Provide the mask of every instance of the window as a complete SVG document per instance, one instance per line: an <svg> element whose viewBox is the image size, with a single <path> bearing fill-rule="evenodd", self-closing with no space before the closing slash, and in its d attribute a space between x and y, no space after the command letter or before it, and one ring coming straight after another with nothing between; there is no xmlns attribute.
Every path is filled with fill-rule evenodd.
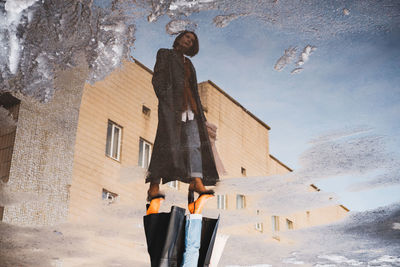
<svg viewBox="0 0 400 267"><path fill-rule="evenodd" d="M102 200L108 202L106 203L111 204L115 202L118 196L118 194L111 192L103 188L102 193Z"/></svg>
<svg viewBox="0 0 400 267"><path fill-rule="evenodd" d="M279 223L279 216L273 216L271 217L272 221L272 238L278 241L280 241L280 236L279 238L278 231L280 230Z"/></svg>
<svg viewBox="0 0 400 267"><path fill-rule="evenodd" d="M9 179L12 158L15 140L17 123L19 112L20 100L14 97L9 93L0 93L0 146L0 182L7 183ZM1 219L4 208L0 207L0 221Z"/></svg>
<svg viewBox="0 0 400 267"><path fill-rule="evenodd" d="M62 267L63 265L63 261L61 259L55 258L56 259L52 259L52 265L50 266L58 267Z"/></svg>
<svg viewBox="0 0 400 267"><path fill-rule="evenodd" d="M271 217L272 221L272 229L275 233L275 231L279 231L279 216L273 216Z"/></svg>
<svg viewBox="0 0 400 267"><path fill-rule="evenodd" d="M143 168L145 168L147 169L149 165L151 156L151 144L144 140L145 139L140 138L139 143L139 152L138 165Z"/></svg>
<svg viewBox="0 0 400 267"><path fill-rule="evenodd" d="M257 222L255 225L255 229L260 232L262 233L263 231L263 223L261 222ZM260 214L260 210L257 210L256 213L258 217Z"/></svg>
<svg viewBox="0 0 400 267"><path fill-rule="evenodd" d="M109 120L108 123L107 131L106 150L106 154L107 156L119 161L120 159L121 139L122 132L122 128L116 124Z"/></svg>
<svg viewBox="0 0 400 267"><path fill-rule="evenodd" d="M245 196L240 194L237 194L236 197L236 209L244 209L245 207Z"/></svg>
<svg viewBox="0 0 400 267"><path fill-rule="evenodd" d="M219 209L223 209L225 210L227 205L225 204L227 204L226 201L227 203L226 199L226 195L217 195L217 208Z"/></svg>
<svg viewBox="0 0 400 267"><path fill-rule="evenodd" d="M246 176L246 169L242 167L241 168L241 174L244 176Z"/></svg>
<svg viewBox="0 0 400 267"><path fill-rule="evenodd" d="M287 219L286 220L286 225L288 230L292 230L293 228L293 222L291 220Z"/></svg>
<svg viewBox="0 0 400 267"><path fill-rule="evenodd" d="M258 221L255 225L255 229L260 232L262 233L263 231L263 223L259 222Z"/></svg>
<svg viewBox="0 0 400 267"><path fill-rule="evenodd" d="M142 113L147 116L149 117L151 112L151 109L147 107L144 105L142 105Z"/></svg>
<svg viewBox="0 0 400 267"><path fill-rule="evenodd" d="M172 181L167 183L169 187L173 188L177 190L179 189L179 181L175 180L176 181Z"/></svg>

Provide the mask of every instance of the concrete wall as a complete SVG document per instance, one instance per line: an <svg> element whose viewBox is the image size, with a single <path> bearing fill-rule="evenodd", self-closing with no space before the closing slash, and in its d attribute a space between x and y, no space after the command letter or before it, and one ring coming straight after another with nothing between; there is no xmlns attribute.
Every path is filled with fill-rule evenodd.
<svg viewBox="0 0 400 267"><path fill-rule="evenodd" d="M71 182L75 139L77 126L79 108L81 100L82 91L87 71L85 62L80 62L79 66L69 70L57 72L57 77L55 85L58 89L50 102L45 104L37 102L27 97L19 96L20 102L18 123L16 132L14 150L11 163L7 192L21 197L21 201L5 207L3 221L10 223L22 225L49 225L64 221L67 216L68 210L69 186Z"/></svg>

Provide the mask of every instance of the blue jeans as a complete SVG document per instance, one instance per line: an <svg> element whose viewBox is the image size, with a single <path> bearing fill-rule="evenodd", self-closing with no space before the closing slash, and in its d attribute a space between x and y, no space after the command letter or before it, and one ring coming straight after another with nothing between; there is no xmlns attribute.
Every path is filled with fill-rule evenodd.
<svg viewBox="0 0 400 267"><path fill-rule="evenodd" d="M183 134L183 145L185 154L187 170L188 170L188 178L193 178L197 177L199 178L203 178L202 169L201 141L200 140L199 131L196 116L193 120L189 120L185 122L182 122Z"/></svg>
<svg viewBox="0 0 400 267"><path fill-rule="evenodd" d="M202 214L190 214L186 216L185 237L185 250L183 256L182 267L197 267L199 255L200 244L201 240L202 220Z"/></svg>

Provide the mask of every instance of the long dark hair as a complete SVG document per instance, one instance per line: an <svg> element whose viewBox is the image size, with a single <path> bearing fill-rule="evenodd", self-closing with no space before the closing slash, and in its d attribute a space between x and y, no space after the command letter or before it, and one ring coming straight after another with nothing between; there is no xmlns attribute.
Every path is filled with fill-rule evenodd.
<svg viewBox="0 0 400 267"><path fill-rule="evenodd" d="M192 31L185 30L185 31L180 32L180 33L176 38L173 44L173 48L177 48L179 40L187 33L190 33L194 35L195 39L192 46L185 54L188 56L192 57L196 55L199 51L199 43L197 35Z"/></svg>

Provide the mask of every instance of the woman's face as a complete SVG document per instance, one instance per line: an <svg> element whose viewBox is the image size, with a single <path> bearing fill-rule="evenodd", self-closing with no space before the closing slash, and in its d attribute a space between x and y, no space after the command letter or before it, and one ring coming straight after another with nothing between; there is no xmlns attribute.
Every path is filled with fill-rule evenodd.
<svg viewBox="0 0 400 267"><path fill-rule="evenodd" d="M178 49L185 53L186 52L193 46L195 40L195 36L191 33L188 32L181 37L178 42Z"/></svg>

